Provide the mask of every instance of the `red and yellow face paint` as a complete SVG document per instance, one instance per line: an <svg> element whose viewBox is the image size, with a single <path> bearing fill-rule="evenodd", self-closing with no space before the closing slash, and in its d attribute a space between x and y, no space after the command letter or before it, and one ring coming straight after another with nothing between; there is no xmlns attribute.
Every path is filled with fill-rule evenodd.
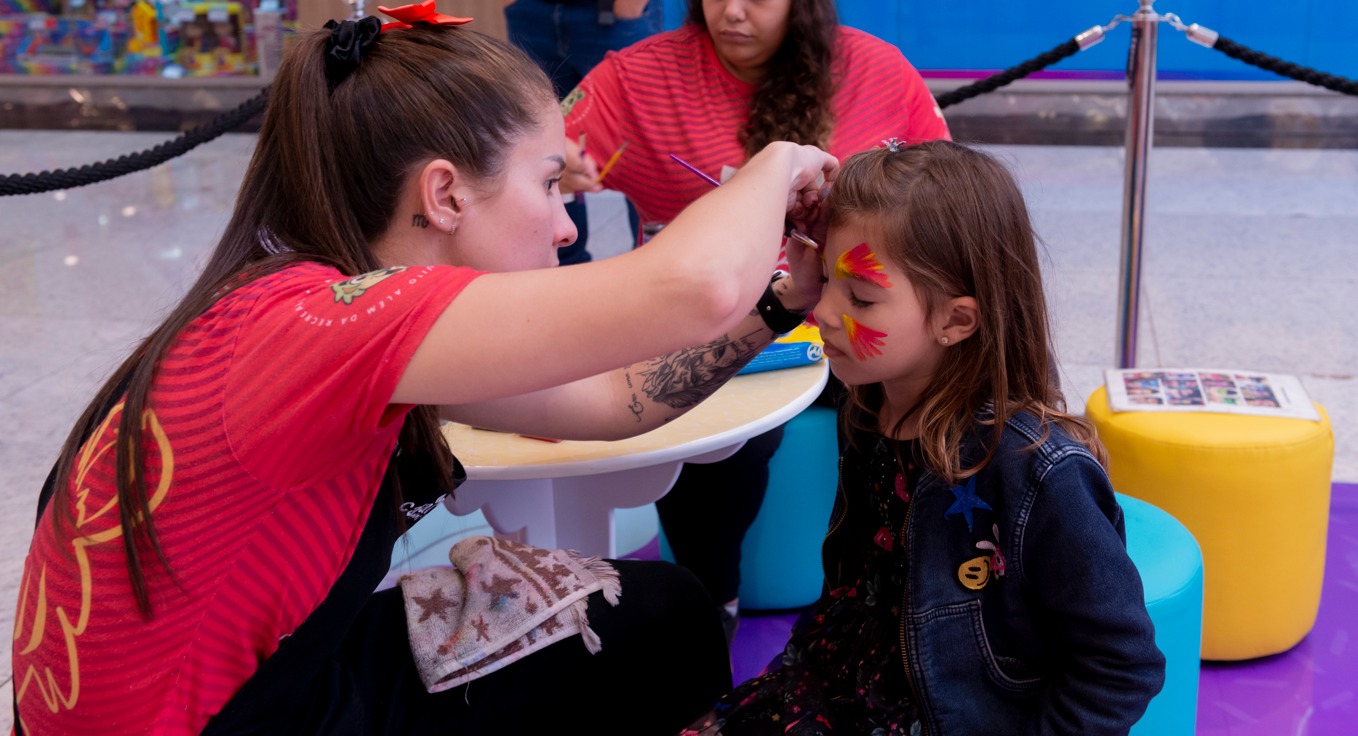
<svg viewBox="0 0 1358 736"><path fill-rule="evenodd" d="M853 351L858 360L862 360L874 356L881 355L880 347L883 343L883 339L887 334L861 324L848 315L841 315L845 331Z"/></svg>
<svg viewBox="0 0 1358 736"><path fill-rule="evenodd" d="M884 288L888 288L892 285L874 251L865 243L861 243L840 255L835 261L835 276L857 280ZM845 313L842 317L845 331L855 356L860 360L883 354L880 348L887 333L879 331L858 322Z"/></svg>
<svg viewBox="0 0 1358 736"><path fill-rule="evenodd" d="M835 274L843 277L856 279L885 288L891 288L891 283L884 272L884 267L867 243L861 243L853 248L841 254L836 261Z"/></svg>

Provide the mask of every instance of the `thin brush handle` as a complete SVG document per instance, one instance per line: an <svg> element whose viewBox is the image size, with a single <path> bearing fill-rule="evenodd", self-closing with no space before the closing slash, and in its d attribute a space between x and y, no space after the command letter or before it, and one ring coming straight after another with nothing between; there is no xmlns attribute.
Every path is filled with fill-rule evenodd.
<svg viewBox="0 0 1358 736"><path fill-rule="evenodd" d="M602 180L613 166L620 158L628 144L624 141L609 159L597 176L596 181Z"/></svg>
<svg viewBox="0 0 1358 736"><path fill-rule="evenodd" d="M822 247L809 237L795 229L790 220L785 220L784 236L802 243L815 250L820 251ZM668 156L682 166L711 184L715 187L719 187L721 183L676 155L672 153Z"/></svg>
<svg viewBox="0 0 1358 736"><path fill-rule="evenodd" d="M671 153L669 157L690 171L708 182L714 186L720 186L720 182L682 159L676 155Z"/></svg>

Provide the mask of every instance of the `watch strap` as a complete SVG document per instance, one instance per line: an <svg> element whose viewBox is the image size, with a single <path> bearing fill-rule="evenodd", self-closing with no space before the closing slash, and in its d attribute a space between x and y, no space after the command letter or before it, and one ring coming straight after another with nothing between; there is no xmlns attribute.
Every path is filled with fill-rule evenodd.
<svg viewBox="0 0 1358 736"><path fill-rule="evenodd" d="M787 276L786 272L778 271L771 278L769 284L757 304L756 308L766 325L774 332L778 334L784 334L791 331L803 323L806 318L806 313L795 312L787 309L783 306L773 288L774 284L781 279Z"/></svg>

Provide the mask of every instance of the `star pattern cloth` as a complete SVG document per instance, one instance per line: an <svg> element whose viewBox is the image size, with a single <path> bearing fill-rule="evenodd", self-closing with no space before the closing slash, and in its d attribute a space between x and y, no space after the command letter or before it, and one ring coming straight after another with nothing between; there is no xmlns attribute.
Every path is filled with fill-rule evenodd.
<svg viewBox="0 0 1358 736"><path fill-rule="evenodd" d="M590 653L597 653L603 645L586 620L587 596L601 590L607 602L616 606L621 592L619 577L610 564L596 557L585 557L569 550L545 550L510 541L478 536L460 541L449 550L450 567L434 567L402 576L399 582L404 597L408 632L412 651L423 685L432 693L450 689L497 670L559 640L579 634Z"/></svg>

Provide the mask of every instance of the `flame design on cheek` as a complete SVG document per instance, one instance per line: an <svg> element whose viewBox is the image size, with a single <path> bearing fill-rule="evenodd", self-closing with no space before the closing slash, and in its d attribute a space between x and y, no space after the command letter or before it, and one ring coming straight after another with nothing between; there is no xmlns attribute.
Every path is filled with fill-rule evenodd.
<svg viewBox="0 0 1358 736"><path fill-rule="evenodd" d="M887 276L883 273L884 267L867 243L861 243L852 249L841 254L836 261L835 274L839 276L859 279L886 288L891 288L891 283Z"/></svg>
<svg viewBox="0 0 1358 736"><path fill-rule="evenodd" d="M844 328L856 357L861 360L874 356L881 355L880 347L887 334L861 324L846 314L842 316Z"/></svg>

